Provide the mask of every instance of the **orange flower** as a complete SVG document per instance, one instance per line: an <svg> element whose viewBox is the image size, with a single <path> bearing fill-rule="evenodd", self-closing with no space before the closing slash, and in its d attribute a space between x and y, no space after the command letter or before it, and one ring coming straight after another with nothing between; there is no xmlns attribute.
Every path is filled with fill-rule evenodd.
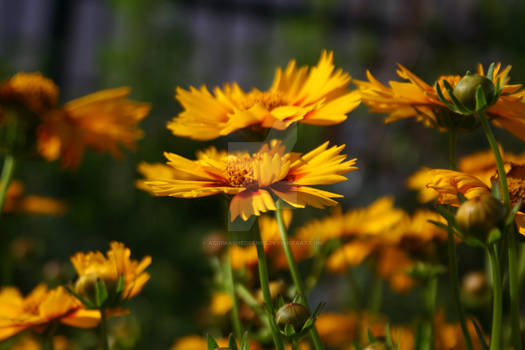
<svg viewBox="0 0 525 350"><path fill-rule="evenodd" d="M43 76L39 73L28 73L20 72L0 84L0 104L2 107L19 105L24 107L35 114L40 115L56 107L58 102L59 90L53 81Z"/></svg>
<svg viewBox="0 0 525 350"><path fill-rule="evenodd" d="M77 281L75 285L75 291L82 296L83 292L89 291L95 281L99 278L104 281L108 288L115 287L119 278L122 276L124 280L124 287L121 298L123 300L131 298L137 295L142 289L149 279L150 275L143 271L151 264L151 257L147 256L140 261L130 259L131 251L121 243L117 242L110 242L110 249L105 256L100 252L92 252L84 253L80 252L71 257L71 261L78 275Z"/></svg>
<svg viewBox="0 0 525 350"><path fill-rule="evenodd" d="M137 123L147 116L151 105L126 99L130 92L130 88L118 88L100 91L66 103L62 108L51 111L43 116L42 123L38 130L38 150L43 157L50 161L60 158L64 167L77 167L82 159L85 150L89 147L100 152L107 152L116 157L121 157L120 145L132 150L136 147L134 142L142 136L142 131L136 128Z"/></svg>
<svg viewBox="0 0 525 350"><path fill-rule="evenodd" d="M389 113L385 121L387 123L409 118L414 118L426 126L442 128L446 127L441 120L443 113L449 113L444 104L440 101L434 86L429 85L400 64L397 75L408 81L403 82L391 81L388 87L376 80L368 70L367 73L368 81L354 81L359 88L363 103L371 107L371 112L378 113ZM485 111L494 124L507 130L522 140L525 140L525 91L519 91L522 86L521 84L508 84L507 77L502 93L497 102ZM502 79L509 73L511 65L500 71L501 65L499 62L495 67L493 73L493 80ZM453 88L462 78L458 75L440 76L437 80L441 85L442 80L447 80ZM484 68L479 64L477 74L484 76ZM461 115L456 118L466 118Z"/></svg>
<svg viewBox="0 0 525 350"><path fill-rule="evenodd" d="M24 195L24 185L19 181L12 181L7 191L5 204L3 210L5 213L23 213L49 215L61 215L66 211L66 206L61 202L51 198L33 195Z"/></svg>
<svg viewBox="0 0 525 350"><path fill-rule="evenodd" d="M346 119L346 114L356 108L360 104L359 93L348 91L347 86L351 77L340 69L334 71L333 54L323 51L319 63L309 70L308 66L296 67L296 63L293 59L284 70L277 68L273 83L269 90L262 91L255 88L245 93L236 83L224 85L223 89L215 87L212 94L205 85L198 89L191 87L189 91L177 87L176 98L185 109L178 116L168 123L168 127L175 135L200 140L210 140L247 127L286 129L293 122L299 122L317 125L330 125L340 123Z"/></svg>
<svg viewBox="0 0 525 350"><path fill-rule="evenodd" d="M33 328L38 331L42 331L53 322L57 321L71 326L85 328L96 327L100 319L100 313L96 310L86 310L79 301L73 298L62 286L49 291L45 285L38 285L28 296L23 297L17 289L12 287L5 287L0 292L0 340L8 338L28 328Z"/></svg>
<svg viewBox="0 0 525 350"><path fill-rule="evenodd" d="M269 210L276 210L275 203L272 194L294 207L301 208L310 205L318 208L338 204L334 199L343 196L311 187L309 185L325 185L337 183L347 179L342 175L357 169L354 165L357 159L345 161L346 156L339 154L344 146L334 146L329 148L327 142L306 154L286 153L285 148L279 141L273 140L269 145L265 144L257 153L240 152L234 153L220 152L213 148L197 153L197 160L193 161L171 153L164 153L168 161L167 165L172 169L170 174L165 167L142 165L138 167L147 178L139 183L139 187L144 188L154 195L184 198L196 198L223 193L233 196L230 205L231 221L239 216L244 220Z"/></svg>

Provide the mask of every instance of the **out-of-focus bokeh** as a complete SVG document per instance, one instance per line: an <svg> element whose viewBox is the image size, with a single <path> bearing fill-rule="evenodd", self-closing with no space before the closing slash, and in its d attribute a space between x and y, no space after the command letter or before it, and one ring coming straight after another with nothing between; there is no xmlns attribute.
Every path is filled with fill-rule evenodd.
<svg viewBox="0 0 525 350"><path fill-rule="evenodd" d="M189 157L207 144L175 137L164 126L181 109L173 94L176 86L218 85L236 80L245 90L255 86L261 89L269 88L275 68L295 58L299 64L315 65L323 49L334 50L335 63L357 79L364 79L367 68L382 82L398 78L395 73L398 61L431 84L441 74L461 74L476 67L477 62L485 64L496 61L512 65L512 82L525 82L525 38L522 27L525 5L522 1L470 0L460 1L438 0L375 1L363 0L214 0L0 0L0 76L6 78L19 71L39 71L53 79L60 87L62 102L102 89L123 86L133 87L132 98L153 103L151 115L140 125L146 136L139 142L137 152L127 152L120 161L89 151L78 171L61 171L58 163L46 163L37 157L21 160L14 177L24 181L27 192L60 198L68 204L68 210L64 217L32 217L11 215L0 222L0 257L6 261L0 275L2 285L17 285L26 293L42 280L54 285L66 283L75 276L68 259L74 252L96 249L106 250L110 240L120 240L131 248L134 258L152 255L151 280L139 297L132 302L132 315L112 321L113 333L128 341L121 348L167 349L177 337L192 333L203 334L210 322L203 311L208 305L212 270L202 251L203 237L225 225L225 210L221 197L196 200L154 198L134 187L134 182L139 176L135 168L140 161L163 161L162 151L170 151ZM366 107L359 107L343 125L322 128L299 125L297 150L304 151L328 139L337 144L346 143L349 156L358 158L359 171L350 174L349 180L334 187L346 197L340 201L344 209L368 204L381 195L394 194L398 205L410 210L416 207L415 194L408 192L404 186L405 179L422 165L443 167L447 165L446 137L410 120L384 125L381 116L368 114ZM312 297L317 301L330 300L329 309L345 303L346 287L332 277L324 277ZM488 148L483 135L479 132L461 136L459 154ZM418 306L404 304L410 297L390 294L384 302L384 311L402 320L397 308L410 309ZM524 147L517 138L497 131L505 150L519 152ZM480 267L473 253L465 249L460 268ZM325 214L320 210L309 209L300 213L296 222ZM226 148L228 138L208 143ZM96 339L87 337L84 342L93 345ZM391 303L393 297L402 302Z"/></svg>

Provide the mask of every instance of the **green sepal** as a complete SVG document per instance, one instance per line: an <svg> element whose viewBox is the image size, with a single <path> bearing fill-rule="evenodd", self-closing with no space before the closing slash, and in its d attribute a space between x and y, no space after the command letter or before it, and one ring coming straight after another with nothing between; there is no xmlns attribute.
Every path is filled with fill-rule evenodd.
<svg viewBox="0 0 525 350"><path fill-rule="evenodd" d="M436 221L432 220L429 220L427 221L434 225L440 228L445 229L445 230L449 228L448 226L441 222Z"/></svg>
<svg viewBox="0 0 525 350"><path fill-rule="evenodd" d="M313 317L309 317L311 318L308 318L306 322L304 324L300 331L301 332L305 331L306 330L313 325L314 321Z"/></svg>
<svg viewBox="0 0 525 350"><path fill-rule="evenodd" d="M486 248L486 244L483 242L472 236L468 235L464 236L463 235L462 239L465 243L471 246L483 248Z"/></svg>
<svg viewBox="0 0 525 350"><path fill-rule="evenodd" d="M486 78L487 78L491 81L493 82L493 73L495 64L493 61L489 66L488 70L487 71Z"/></svg>
<svg viewBox="0 0 525 350"><path fill-rule="evenodd" d="M488 236L487 241L488 244L492 244L499 240L499 238L500 240L502 235L500 230L498 229L500 228L494 227L490 232Z"/></svg>
<svg viewBox="0 0 525 350"><path fill-rule="evenodd" d="M116 293L120 295L124 290L125 284L125 280L123 275L120 275L117 281L116 289Z"/></svg>
<svg viewBox="0 0 525 350"><path fill-rule="evenodd" d="M207 338L207 340L208 350L215 350L220 347L219 346L212 336L211 337L208 333Z"/></svg>
<svg viewBox="0 0 525 350"><path fill-rule="evenodd" d="M66 285L68 286L65 286L66 291L72 295L80 301L86 308L87 309L97 309L97 307L92 301L87 298L85 298L76 293L71 287L72 286Z"/></svg>
<svg viewBox="0 0 525 350"><path fill-rule="evenodd" d="M472 111L464 105L455 97L453 93L453 89L449 82L446 80L442 80L443 84L445 87L454 105L455 109L454 111L458 112L459 113L469 115L473 114L473 111Z"/></svg>
<svg viewBox="0 0 525 350"><path fill-rule="evenodd" d="M509 226L514 223L515 216L517 212L520 209L522 202L521 198L517 203L515 203L507 217L504 223L505 227Z"/></svg>
<svg viewBox="0 0 525 350"><path fill-rule="evenodd" d="M277 304L276 309L278 309L282 307L285 303L283 298L280 294L277 299Z"/></svg>
<svg viewBox="0 0 525 350"><path fill-rule="evenodd" d="M96 282L95 287L95 303L97 307L100 307L104 305L108 298L108 294L106 286L103 280L99 278Z"/></svg>
<svg viewBox="0 0 525 350"><path fill-rule="evenodd" d="M483 334L478 323L475 319L472 319L472 322L475 328L476 333L482 346L483 350L489 350L489 346L486 342L483 336Z"/></svg>
<svg viewBox="0 0 525 350"><path fill-rule="evenodd" d="M444 96L440 86L438 82L436 82L435 85L435 89L441 102L447 106L450 109L454 111L456 111L456 110L455 106L448 101Z"/></svg>
<svg viewBox="0 0 525 350"><path fill-rule="evenodd" d="M485 109L488 107L485 95L483 91L483 89L481 85L478 85L476 89L475 97L476 105L475 109L476 111L480 111Z"/></svg>
<svg viewBox="0 0 525 350"><path fill-rule="evenodd" d="M292 324L290 323L288 323L285 327L283 334L288 337L290 337L296 334L296 332Z"/></svg>
<svg viewBox="0 0 525 350"><path fill-rule="evenodd" d="M231 350L238 350L237 345L235 338L231 332L228 338L228 348Z"/></svg>
<svg viewBox="0 0 525 350"><path fill-rule="evenodd" d="M242 336L240 345L241 349L239 350L250 350L250 348L248 340L248 331L245 331Z"/></svg>
<svg viewBox="0 0 525 350"><path fill-rule="evenodd" d="M450 228L451 227L458 228L456 223L454 214L443 206L437 206L436 209L446 220Z"/></svg>
<svg viewBox="0 0 525 350"><path fill-rule="evenodd" d="M324 302L320 302L322 303L319 303L313 313L312 317L313 317L315 321L319 315L324 307L326 306L326 303Z"/></svg>

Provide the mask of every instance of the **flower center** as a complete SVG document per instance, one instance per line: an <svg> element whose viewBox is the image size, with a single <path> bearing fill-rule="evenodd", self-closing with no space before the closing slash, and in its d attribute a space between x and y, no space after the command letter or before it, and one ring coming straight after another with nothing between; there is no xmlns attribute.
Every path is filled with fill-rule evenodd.
<svg viewBox="0 0 525 350"><path fill-rule="evenodd" d="M255 185L257 182L254 173L254 160L250 155L246 154L247 155L229 155L228 157L226 171L228 177L228 181L231 186L238 187L246 187Z"/></svg>
<svg viewBox="0 0 525 350"><path fill-rule="evenodd" d="M285 104L284 98L282 93L278 92L263 92L255 90L248 94L245 100L241 101L240 105L241 109L246 110L252 107L257 104L261 104L268 110L272 110L277 107L281 106Z"/></svg>
<svg viewBox="0 0 525 350"><path fill-rule="evenodd" d="M521 199L521 200L525 201L525 165L520 165L512 164L511 168L507 175L507 179L510 198L513 204L517 202ZM525 209L525 204L522 202L521 209Z"/></svg>

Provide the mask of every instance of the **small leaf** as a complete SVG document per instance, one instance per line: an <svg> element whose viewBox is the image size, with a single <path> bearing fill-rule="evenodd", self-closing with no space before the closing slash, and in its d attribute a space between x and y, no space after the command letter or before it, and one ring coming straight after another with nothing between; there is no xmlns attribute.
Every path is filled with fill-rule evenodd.
<svg viewBox="0 0 525 350"><path fill-rule="evenodd" d="M95 300L96 306L100 308L106 301L108 298L108 294L106 286L104 282L104 281L99 278L96 283L95 286L96 291L95 292Z"/></svg>
<svg viewBox="0 0 525 350"><path fill-rule="evenodd" d="M208 350L215 350L220 347L219 346L215 340L208 334L207 339Z"/></svg>
<svg viewBox="0 0 525 350"><path fill-rule="evenodd" d="M228 346L230 350L238 350L237 345L235 338L231 332L228 339Z"/></svg>
<svg viewBox="0 0 525 350"><path fill-rule="evenodd" d="M480 327L478 323L475 319L472 319L472 322L475 328L476 333L484 350L489 350L489 347L487 343L486 342Z"/></svg>
<svg viewBox="0 0 525 350"><path fill-rule="evenodd" d="M487 241L488 244L492 244L501 239L501 231L498 229L500 228L494 227L490 232L488 236Z"/></svg>
<svg viewBox="0 0 525 350"><path fill-rule="evenodd" d="M488 107L487 104L486 98L481 85L478 85L476 89L475 99L476 101L476 106L475 110L478 111L480 111L485 109Z"/></svg>
<svg viewBox="0 0 525 350"><path fill-rule="evenodd" d="M489 80L493 81L493 75L495 63L493 61L489 66L486 76Z"/></svg>
<svg viewBox="0 0 525 350"><path fill-rule="evenodd" d="M517 212L520 209L522 202L521 198L512 208L505 221L505 226L509 226L514 223L515 216Z"/></svg>
<svg viewBox="0 0 525 350"><path fill-rule="evenodd" d="M312 317L308 318L306 322L304 324L301 330L299 331L302 332L313 325L314 321Z"/></svg>

